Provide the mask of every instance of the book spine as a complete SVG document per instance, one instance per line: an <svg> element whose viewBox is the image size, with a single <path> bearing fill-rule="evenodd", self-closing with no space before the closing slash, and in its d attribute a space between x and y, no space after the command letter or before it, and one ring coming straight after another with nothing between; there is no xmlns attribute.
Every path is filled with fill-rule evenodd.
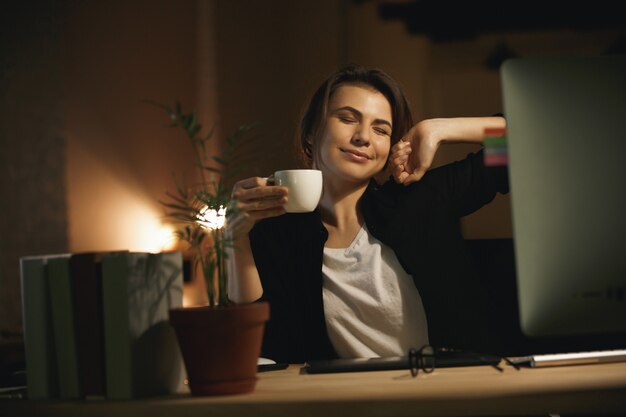
<svg viewBox="0 0 626 417"><path fill-rule="evenodd" d="M102 295L101 264L100 255L93 253L74 254L70 260L70 272L74 309L74 321L76 333L76 343L78 356L79 372L82 387L82 391L86 398L93 397L103 397L105 393L103 330Z"/></svg>
<svg viewBox="0 0 626 417"><path fill-rule="evenodd" d="M129 329L129 292L128 285L129 263L128 256L124 254L104 254L102 261L102 284L104 343L106 386L106 397L112 399L133 399L132 378L131 339Z"/></svg>
<svg viewBox="0 0 626 417"><path fill-rule="evenodd" d="M133 392L135 397L172 394L184 390L184 365L174 330L169 321L169 308L182 307L182 289L183 285L182 268L182 254L178 252L163 252L142 257L131 258L131 271L129 275L129 294L130 300L129 318L132 349L135 353L132 366L134 379Z"/></svg>
<svg viewBox="0 0 626 417"><path fill-rule="evenodd" d="M48 260L48 278L54 336L58 370L59 390L61 398L74 399L82 397L80 386L74 322L74 311L72 297L72 291L70 278L69 257L61 257Z"/></svg>
<svg viewBox="0 0 626 417"><path fill-rule="evenodd" d="M106 397L112 399L123 399L172 394L184 390L184 367L174 331L168 322L169 308L182 306L182 254L177 252L155 254L143 253L105 254L102 259L102 275L106 381Z"/></svg>
<svg viewBox="0 0 626 417"><path fill-rule="evenodd" d="M54 336L52 330L52 325L46 275L46 260L42 257L22 257L20 261L20 273L22 305L22 314L24 338L28 397L35 400L42 399L51 399L58 396L57 370L56 363L56 353L54 349Z"/></svg>

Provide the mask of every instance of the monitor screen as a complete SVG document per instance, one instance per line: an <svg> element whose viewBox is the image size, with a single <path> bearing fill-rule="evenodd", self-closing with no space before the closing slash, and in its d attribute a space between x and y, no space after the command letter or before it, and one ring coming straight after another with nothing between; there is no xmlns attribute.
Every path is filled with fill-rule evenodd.
<svg viewBox="0 0 626 417"><path fill-rule="evenodd" d="M626 332L626 56L606 56L601 57L510 59L501 66L503 106L507 122L507 137L520 324L523 332L529 336L560 336Z"/></svg>

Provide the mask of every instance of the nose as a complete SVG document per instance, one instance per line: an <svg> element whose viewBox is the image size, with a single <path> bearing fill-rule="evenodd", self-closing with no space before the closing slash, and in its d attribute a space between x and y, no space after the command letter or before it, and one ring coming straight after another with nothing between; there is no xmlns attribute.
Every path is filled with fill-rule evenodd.
<svg viewBox="0 0 626 417"><path fill-rule="evenodd" d="M352 143L358 146L369 146L370 142L369 129L362 124L358 124L352 137Z"/></svg>

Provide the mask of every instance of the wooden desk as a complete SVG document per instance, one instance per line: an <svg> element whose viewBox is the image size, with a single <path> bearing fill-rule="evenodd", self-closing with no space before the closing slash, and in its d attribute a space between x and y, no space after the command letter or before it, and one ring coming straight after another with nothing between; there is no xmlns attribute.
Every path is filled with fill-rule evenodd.
<svg viewBox="0 0 626 417"><path fill-rule="evenodd" d="M50 402L0 401L0 415L5 416L133 416L200 416L204 417L253 416L325 417L410 416L524 415L573 414L626 414L626 363L515 370L507 365L502 373L488 366L440 369L430 374L420 373L416 379L411 378L408 371L386 371L358 373L299 375L299 365L292 365L286 370L261 373L255 392L245 395L218 397L192 397L187 394L173 397L126 401Z"/></svg>

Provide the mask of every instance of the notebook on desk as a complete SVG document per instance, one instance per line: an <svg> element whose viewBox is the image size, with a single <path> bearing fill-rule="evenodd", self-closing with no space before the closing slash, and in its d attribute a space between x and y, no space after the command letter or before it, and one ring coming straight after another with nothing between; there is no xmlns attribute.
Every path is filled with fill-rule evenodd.
<svg viewBox="0 0 626 417"><path fill-rule="evenodd" d="M310 374L323 373L355 372L370 371L395 370L410 369L408 356L365 358L343 359L321 360L307 362L303 368L303 371ZM469 366L481 366L479 365L495 366L500 362L501 358L493 355L480 354L465 352L446 351L442 352L437 352L435 356L435 367L439 368Z"/></svg>

